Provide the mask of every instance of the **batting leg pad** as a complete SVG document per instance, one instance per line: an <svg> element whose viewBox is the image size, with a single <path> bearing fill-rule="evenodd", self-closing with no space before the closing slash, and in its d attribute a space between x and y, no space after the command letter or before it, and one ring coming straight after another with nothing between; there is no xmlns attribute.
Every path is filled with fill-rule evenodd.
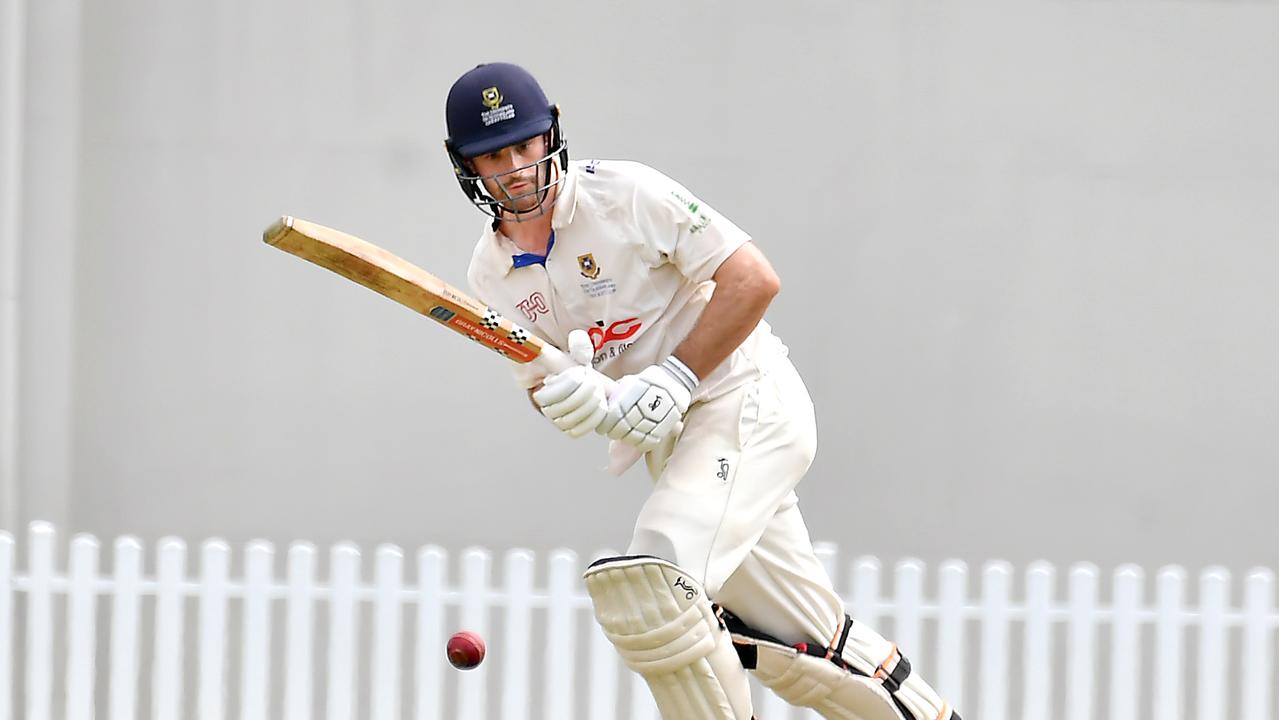
<svg viewBox="0 0 1279 720"><path fill-rule="evenodd" d="M749 627L729 612L721 610L720 614L733 637L744 666L753 671L761 683L792 704L812 708L829 720L961 720L960 716L926 683L911 671L910 663L893 644L868 627L855 622L846 615L830 645L826 648L803 644L792 647Z"/></svg>
<svg viewBox="0 0 1279 720"><path fill-rule="evenodd" d="M589 567L584 576L587 591L593 602L596 619L629 668L644 677L654 696L662 717L668 720L747 720L753 716L748 680L728 632L723 628L700 584L674 564L652 556L627 556L598 560Z"/></svg>

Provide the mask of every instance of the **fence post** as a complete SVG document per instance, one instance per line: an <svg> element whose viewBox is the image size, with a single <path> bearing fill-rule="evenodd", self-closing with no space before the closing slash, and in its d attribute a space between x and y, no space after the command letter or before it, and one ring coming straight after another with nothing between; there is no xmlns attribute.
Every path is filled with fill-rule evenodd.
<svg viewBox="0 0 1279 720"><path fill-rule="evenodd" d="M440 660L444 657L443 620L443 595L445 591L445 566L447 559L445 551L437 546L427 546L420 550L418 556L417 638L415 655L416 685L416 720L440 720L443 716L443 664Z"/></svg>
<svg viewBox="0 0 1279 720"><path fill-rule="evenodd" d="M964 614L967 592L967 566L961 561L948 561L941 566L939 573L939 609L937 639L937 688L945 700L958 710L964 708L965 680L963 670L966 664L964 649L965 621Z"/></svg>
<svg viewBox="0 0 1279 720"><path fill-rule="evenodd" d="M914 559L907 559L897 563L895 586L894 639L899 649L924 676L931 676L928 665L923 662L928 659L921 646L921 617L920 610L922 603L924 566L921 561Z"/></svg>
<svg viewBox="0 0 1279 720"><path fill-rule="evenodd" d="M547 639L545 657L545 664L547 671L545 717L557 720L571 720L573 713L571 679L577 674L573 663L576 638L574 619L576 612L572 602L579 571L577 557L573 552L563 549L552 552L549 563Z"/></svg>
<svg viewBox="0 0 1279 720"><path fill-rule="evenodd" d="M241 679L241 720L266 720L270 713L271 590L274 549L269 542L258 540L248 544L245 553L245 579L244 586Z"/></svg>
<svg viewBox="0 0 1279 720"><path fill-rule="evenodd" d="M93 716L93 657L96 651L97 567L97 541L95 537L81 534L73 537L67 571L67 704L64 713L68 720L91 720ZM3 692L0 697L7 697Z"/></svg>
<svg viewBox="0 0 1279 720"><path fill-rule="evenodd" d="M1007 716L1007 683L1009 663L1009 613L1012 567L1004 561L989 561L983 568L981 610L981 638L979 710L976 715L984 720L1004 720Z"/></svg>
<svg viewBox="0 0 1279 720"><path fill-rule="evenodd" d="M1031 564L1026 573L1026 615L1024 637L1024 651L1021 664L1023 669L1023 702L1022 719L1027 720L1047 720L1051 715L1052 700L1051 665L1051 631L1049 614L1053 596L1055 574L1052 565L1044 561L1038 561Z"/></svg>
<svg viewBox="0 0 1279 720"><path fill-rule="evenodd" d="M1268 569L1257 568L1248 575L1245 586L1244 613L1244 635L1242 681L1242 702L1243 720L1266 720L1270 715L1272 684L1273 647L1271 640L1274 635L1271 619L1274 608L1274 573Z"/></svg>
<svg viewBox="0 0 1279 720"><path fill-rule="evenodd" d="M96 642L96 589L99 543L92 535L81 534L72 539L70 548L67 617L67 657L65 681L65 715L68 720L92 720L94 712L94 685Z"/></svg>
<svg viewBox="0 0 1279 720"><path fill-rule="evenodd" d="M111 720L135 720L138 685L139 598L142 563L142 546L138 540L128 535L116 540L113 580L112 621L110 644L109 708Z"/></svg>
<svg viewBox="0 0 1279 720"><path fill-rule="evenodd" d="M13 588L15 545L12 535L0 529L0 720L12 720L13 706L12 679L13 633Z"/></svg>
<svg viewBox="0 0 1279 720"><path fill-rule="evenodd" d="M522 549L514 549L507 552L504 561L505 590L507 602L505 614L502 670L501 713L502 720L526 720L529 716L529 699L531 684L531 604L535 558L532 552Z"/></svg>
<svg viewBox="0 0 1279 720"><path fill-rule="evenodd" d="M1155 645L1152 709L1153 717L1168 720L1180 720L1184 714L1184 681L1182 677L1183 665L1183 640L1185 571L1179 567L1169 565L1158 572L1156 584L1156 612Z"/></svg>
<svg viewBox="0 0 1279 720"><path fill-rule="evenodd" d="M1110 693L1110 718L1136 718L1137 692L1141 685L1138 614L1142 599L1143 572L1135 565L1124 565L1117 569L1114 576L1109 694Z"/></svg>
<svg viewBox="0 0 1279 720"><path fill-rule="evenodd" d="M1227 709L1226 682L1227 675L1226 636L1225 614L1230 592L1230 574L1225 568L1213 567L1205 570L1200 577L1200 636L1198 678L1198 699L1197 718L1226 717Z"/></svg>
<svg viewBox="0 0 1279 720"><path fill-rule="evenodd" d="M51 715L52 685L52 653L53 637L51 584L54 572L54 546L56 535L53 526L46 522L34 522L29 526L28 565L29 589L27 593L26 614L26 720L48 720Z"/></svg>
<svg viewBox="0 0 1279 720"><path fill-rule="evenodd" d="M881 569L879 561L873 557L859 557L854 562L849 576L851 586L848 593L852 606L849 613L855 621L864 623L873 628L878 628L880 615L880 579Z"/></svg>
<svg viewBox="0 0 1279 720"><path fill-rule="evenodd" d="M285 720L311 720L313 716L313 654L315 576L317 559L315 546L305 542L295 542L290 546L287 556L286 643L284 713Z"/></svg>
<svg viewBox="0 0 1279 720"><path fill-rule="evenodd" d="M491 565L489 553L479 548L470 548L464 551L462 559L462 602L459 617L462 629L473 631L486 638L488 628L487 617L487 594ZM486 698L487 665L481 665L462 674L458 681L458 716L464 720L485 720L487 716Z"/></svg>
<svg viewBox="0 0 1279 720"><path fill-rule="evenodd" d="M814 553L817 557L833 586L837 579L838 564L839 558L837 544L830 542L815 542L813 546Z"/></svg>
<svg viewBox="0 0 1279 720"><path fill-rule="evenodd" d="M343 542L334 546L330 553L330 586L329 635L327 686L327 717L331 720L347 720L355 715L354 699L355 687L354 661L358 646L356 641L358 620L356 601L356 587L360 579L360 552L354 544Z"/></svg>
<svg viewBox="0 0 1279 720"><path fill-rule="evenodd" d="M199 603L198 717L202 720L223 720L225 705L226 605L230 555L230 547L220 539L208 539L201 546L201 573Z"/></svg>
<svg viewBox="0 0 1279 720"><path fill-rule="evenodd" d="M1069 609L1066 681L1066 704L1067 720L1090 720L1093 715L1096 658L1095 653L1096 625L1096 611L1098 599L1099 572L1097 567L1088 563L1079 563L1072 567L1069 577Z"/></svg>
<svg viewBox="0 0 1279 720"><path fill-rule="evenodd" d="M183 669L183 599L181 586L184 580L186 547L182 540L170 537L161 540L157 547L157 591L155 611L154 655L152 665L152 720L178 720L182 715Z"/></svg>
<svg viewBox="0 0 1279 720"><path fill-rule="evenodd" d="M403 573L403 553L400 548L393 545L381 545L375 551L375 562L374 642L370 682L372 694L371 719L376 720L396 720L400 719L400 667L401 593Z"/></svg>

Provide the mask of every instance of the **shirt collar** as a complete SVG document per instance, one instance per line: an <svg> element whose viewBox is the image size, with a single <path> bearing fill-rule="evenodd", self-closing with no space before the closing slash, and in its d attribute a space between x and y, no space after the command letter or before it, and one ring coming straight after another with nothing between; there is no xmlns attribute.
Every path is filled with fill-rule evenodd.
<svg viewBox="0 0 1279 720"><path fill-rule="evenodd" d="M572 220L575 213L576 203L578 171L576 165L570 162L565 170L565 175L563 181L559 187L552 219L552 229L557 230L567 226Z"/></svg>
<svg viewBox="0 0 1279 720"><path fill-rule="evenodd" d="M555 233L553 229L548 240L546 255L529 252L512 255L512 262L510 270L536 264L540 264L545 267L546 260L550 253L554 245L555 239Z"/></svg>

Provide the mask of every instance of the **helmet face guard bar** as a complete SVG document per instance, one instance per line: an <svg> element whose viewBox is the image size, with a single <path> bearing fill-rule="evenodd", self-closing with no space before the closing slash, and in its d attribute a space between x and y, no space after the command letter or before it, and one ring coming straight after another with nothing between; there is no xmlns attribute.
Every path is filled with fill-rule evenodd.
<svg viewBox="0 0 1279 720"><path fill-rule="evenodd" d="M445 144L458 182L463 192L470 201L485 214L498 220L521 222L546 214L546 199L552 188L559 186L563 182L568 165L568 149L559 127L558 108L554 108L551 126L544 135L547 149L545 156L533 162L497 175L487 176L477 175L449 140ZM484 179L501 179L508 175L521 172L537 166L537 177L532 190L512 195L506 193L499 181L498 185L503 197L494 197L484 185ZM534 196L538 202L535 207L525 210L516 209L520 202Z"/></svg>

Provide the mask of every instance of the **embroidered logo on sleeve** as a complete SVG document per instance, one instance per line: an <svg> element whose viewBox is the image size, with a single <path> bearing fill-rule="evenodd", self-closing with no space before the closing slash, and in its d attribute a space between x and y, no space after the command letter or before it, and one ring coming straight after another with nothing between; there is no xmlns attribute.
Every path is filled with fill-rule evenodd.
<svg viewBox="0 0 1279 720"><path fill-rule="evenodd" d="M686 197L678 191L674 190L670 193L678 202L686 208L690 216L694 220L693 224L689 227L689 234L696 234L702 231L710 224L711 220L709 216L702 212L702 205L697 201Z"/></svg>

